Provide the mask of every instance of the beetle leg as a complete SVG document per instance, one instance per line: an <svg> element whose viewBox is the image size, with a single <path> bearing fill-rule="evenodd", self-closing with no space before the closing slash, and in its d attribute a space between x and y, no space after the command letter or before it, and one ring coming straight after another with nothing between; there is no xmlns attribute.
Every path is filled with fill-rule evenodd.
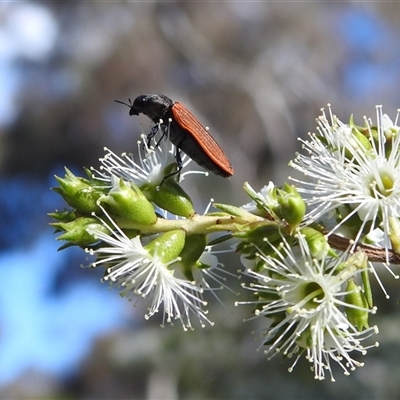
<svg viewBox="0 0 400 400"><path fill-rule="evenodd" d="M160 139L157 141L156 146L157 148L162 139L166 136L167 132L167 127L164 125L160 125L162 132Z"/></svg>
<svg viewBox="0 0 400 400"><path fill-rule="evenodd" d="M151 140L153 139L158 132L159 130L159 124L155 124L151 129L149 134L147 136L147 146L150 147ZM156 147L157 147L159 142L157 142ZM164 134L164 132L162 136L163 138Z"/></svg>
<svg viewBox="0 0 400 400"><path fill-rule="evenodd" d="M176 170L169 174L165 176L161 182L160 186L161 188L161 186L165 180L180 173L183 167L182 159L181 156L181 152L179 148L177 146L176 148L175 158L176 160L177 166L177 170Z"/></svg>
<svg viewBox="0 0 400 400"><path fill-rule="evenodd" d="M183 165L181 155L181 151L179 147L176 147L176 151L175 156L178 168L177 173L181 171L183 167Z"/></svg>

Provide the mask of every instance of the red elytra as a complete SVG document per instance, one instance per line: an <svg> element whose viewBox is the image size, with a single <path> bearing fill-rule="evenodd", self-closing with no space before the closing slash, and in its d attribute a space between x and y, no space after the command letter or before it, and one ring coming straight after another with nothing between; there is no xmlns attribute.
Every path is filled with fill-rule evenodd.
<svg viewBox="0 0 400 400"><path fill-rule="evenodd" d="M174 102L168 97L162 94L154 93L153 94L141 95L136 98L133 102L129 99L129 103L127 103L116 100L116 102L126 105L130 108L129 115L139 115L141 112L147 116L156 124L147 136L148 144L158 131L161 122L163 136L168 131L168 136L170 140L176 147L176 160L178 169L163 179L165 179L180 172L182 168L182 163L180 151L186 153L190 158L210 172L223 177L229 177L233 175L233 169L226 155L218 144L190 111L180 103Z"/></svg>
<svg viewBox="0 0 400 400"><path fill-rule="evenodd" d="M184 106L180 102L175 102L172 107L172 115L176 122L192 136L210 159L220 168L225 172L224 176L228 177L233 175L234 171L229 160L219 145L192 113Z"/></svg>

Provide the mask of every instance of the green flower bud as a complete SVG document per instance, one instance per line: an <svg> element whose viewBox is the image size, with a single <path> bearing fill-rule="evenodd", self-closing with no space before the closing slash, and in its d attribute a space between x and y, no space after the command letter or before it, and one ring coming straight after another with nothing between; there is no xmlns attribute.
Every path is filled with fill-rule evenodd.
<svg viewBox="0 0 400 400"><path fill-rule="evenodd" d="M186 278L190 281L194 280L192 272L192 268L197 266L198 261L204 251L207 244L206 236L201 234L194 234L186 236L185 244L183 249L180 255L181 260L179 264L182 268L184 274Z"/></svg>
<svg viewBox="0 0 400 400"><path fill-rule="evenodd" d="M117 182L113 182L113 187L108 194L101 197L99 201L109 204L115 213L121 216L131 220L139 224L150 225L154 224L157 220L153 205L150 203L139 188L131 182L127 184L120 178Z"/></svg>
<svg viewBox="0 0 400 400"><path fill-rule="evenodd" d="M98 240L93 234L89 233L95 230L99 230L105 233L110 233L106 226L100 223L98 219L94 218L85 217L81 217L73 221L66 223L59 222L50 224L59 230L64 231L64 233L57 237L57 241L58 240L68 241L70 245L76 245L85 246L97 242Z"/></svg>
<svg viewBox="0 0 400 400"><path fill-rule="evenodd" d="M356 284L353 279L349 279L347 285L346 291L350 292L345 296L345 301L349 304L359 308L355 308L348 306L346 309L347 317L350 323L354 325L359 331L369 327L368 320L369 313L367 309L368 309L368 303L366 298L360 288Z"/></svg>
<svg viewBox="0 0 400 400"><path fill-rule="evenodd" d="M362 134L357 128L353 127L352 132L355 137L362 147L367 151L368 151L372 150L372 146L370 142L367 137Z"/></svg>
<svg viewBox="0 0 400 400"><path fill-rule="evenodd" d="M350 118L349 124L352 129L352 134L356 137L357 141L361 144L364 149L368 151L372 149L372 147L371 143L368 138L370 134L370 131L371 130L356 126L354 122L354 118L352 114ZM363 132L364 130L365 134Z"/></svg>
<svg viewBox="0 0 400 400"><path fill-rule="evenodd" d="M226 204L216 203L214 203L213 206L218 209L233 216L241 218L245 221L252 221L256 220L256 217L251 213L241 208L234 206ZM213 216L216 213L212 213ZM224 215L226 214L222 214L220 215Z"/></svg>
<svg viewBox="0 0 400 400"><path fill-rule="evenodd" d="M330 252L330 247L328 243L327 238L320 232L310 227L305 227L299 230L303 234L308 245L310 252L311 256L316 259L321 260Z"/></svg>
<svg viewBox="0 0 400 400"><path fill-rule="evenodd" d="M266 237L270 242L274 242L282 237L281 228L279 224L273 221L264 220L252 223L245 225L241 231L233 233L234 237L244 240L248 242L257 243L262 243Z"/></svg>
<svg viewBox="0 0 400 400"><path fill-rule="evenodd" d="M65 223L73 221L77 218L76 213L73 211L66 210L66 211L50 213L48 213L49 216L54 219L60 222L64 222Z"/></svg>
<svg viewBox="0 0 400 400"><path fill-rule="evenodd" d="M366 266L364 262L365 267L361 272L361 278L363 286L363 293L364 295L369 308L373 308L373 299L371 286L370 282L368 268L367 270Z"/></svg>
<svg viewBox="0 0 400 400"><path fill-rule="evenodd" d="M306 210L306 206L304 201L298 192L295 186L291 186L285 183L284 188L279 191L280 196L278 198L278 202L280 206L279 211L277 211L285 221L289 224L292 229L301 223L304 217Z"/></svg>
<svg viewBox="0 0 400 400"><path fill-rule="evenodd" d="M91 182L86 179L79 177L77 177L65 167L66 173L65 178L55 177L60 186L52 189L56 192L61 195L68 204L72 207L83 213L89 214L98 211L99 207L97 201L103 193L103 192L91 185Z"/></svg>
<svg viewBox="0 0 400 400"><path fill-rule="evenodd" d="M194 215L195 213L192 202L190 198L177 182L172 179L168 179L163 182L161 186L156 188L154 187L146 189L146 194L148 198L161 208L173 214L188 218Z"/></svg>
<svg viewBox="0 0 400 400"><path fill-rule="evenodd" d="M276 222L270 221L265 221L248 224L244 231L232 233L234 237L241 239L236 248L236 251L246 256L246 258L253 260L258 258L258 255L261 251L264 255L270 255L272 256L276 254L276 249L280 248L282 240L282 232L280 226ZM287 240L290 240L289 235Z"/></svg>
<svg viewBox="0 0 400 400"><path fill-rule="evenodd" d="M175 230L162 234L145 246L145 248L152 256L157 257L164 263L167 263L174 260L178 258L184 248L186 236L185 232L182 230Z"/></svg>

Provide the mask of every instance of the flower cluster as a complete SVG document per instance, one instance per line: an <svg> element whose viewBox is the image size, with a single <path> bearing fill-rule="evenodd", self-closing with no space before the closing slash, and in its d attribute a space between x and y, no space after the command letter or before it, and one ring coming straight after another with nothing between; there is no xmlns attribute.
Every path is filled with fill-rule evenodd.
<svg viewBox="0 0 400 400"><path fill-rule="evenodd" d="M236 304L253 304L255 317L268 317L271 321L263 336L262 343L267 349L264 353L274 355L279 353L288 358L295 357L295 361L289 369L291 372L301 356L305 352L312 366L316 379L324 379L326 369L334 380L330 364L332 360L338 363L346 374L362 364L350 356L350 352L366 353L366 349L361 342L377 332L377 327L368 328L368 314L376 310L369 309L363 293L354 280L366 266L366 256L360 252L349 257L346 251L340 258L328 256L328 251L323 251L317 259L312 251L315 235L309 231L305 233L298 231L295 236L297 242L295 247L284 238L278 248L271 244L276 256L267 256L261 252L257 254L258 260L242 260L246 267L246 274L256 281L248 286L243 286L253 292L255 300Z"/></svg>
<svg viewBox="0 0 400 400"><path fill-rule="evenodd" d="M386 262L389 262L389 249L394 249L398 254L400 250L399 222L400 212L400 128L390 120L388 116L382 114L382 107L377 106L377 125L365 118L365 126L356 126L352 120L346 125L330 113L329 120L324 113L318 120L319 134L310 134L310 141L303 141L303 146L309 155L300 155L290 164L312 180L310 181L295 181L300 185L299 190L311 210L305 218L308 224L328 218L336 222L329 232L333 233L340 230L357 243L361 241L378 246L386 249Z"/></svg>
<svg viewBox="0 0 400 400"><path fill-rule="evenodd" d="M62 234L57 238L67 242L63 247L78 245L86 247L86 251L96 258L91 267L102 266L106 268L103 281L120 290L122 296L132 300L137 296L149 299L150 304L145 319L149 318L162 310L162 326L178 319L185 330L194 328L192 317L203 327L207 323L212 325L205 308L207 303L203 298L204 291L211 291L215 296L214 282L221 288L221 266L207 242L206 230L216 224L216 218L210 218L205 225L203 221L196 226L196 216L191 199L179 184L183 174L172 174L177 168L175 160L175 149L167 140L161 140L155 149L145 141L138 143L140 160L137 164L131 155L125 154L118 156L107 148L99 169L86 170L88 178L75 177L68 169L65 178L56 177L60 187L54 188L73 209L51 214L58 222L51 224ZM183 157L183 166L191 162ZM168 214L173 214L174 218L168 219ZM190 218L191 226L187 225Z"/></svg>
<svg viewBox="0 0 400 400"><path fill-rule="evenodd" d="M240 207L228 204L215 203L216 212L196 213L192 200L181 185L182 178L197 171L181 172L176 162L179 150L163 139L155 140L154 133L159 132L168 140L168 124L153 128L149 139L138 142L139 163L129 154L118 156L107 149L99 167L86 170L87 178L77 177L67 170L64 178L56 177L59 186L55 189L71 208L50 214L57 222L52 224L60 234L57 239L65 242L62 248L74 245L82 246L94 258L91 267L103 266L105 270L103 281L120 290L122 296L135 302L144 297L149 303L146 320L160 312L163 326L178 319L184 330L213 324L208 317L206 296L223 287L229 288L225 276L232 273L224 270L212 247L229 240L229 247L239 255L249 282L242 285L250 299L235 304L253 306L253 317L263 324L261 345L271 358L279 352L285 358L294 357L290 372L303 354L310 363L316 379L333 378L333 365L338 364L346 374L364 364L356 358L377 344L370 338L379 330L374 326L370 327L369 318L375 313L369 276L371 271L379 279L375 266L378 262L389 268L400 261L400 128L377 106L377 124L366 118L363 126L356 125L351 117L348 124L343 123L330 111L318 118L318 133L302 141L306 154L298 154L290 165L305 175L307 179L292 179L293 185L286 183L280 188L271 182L257 193L247 182L243 188L252 201ZM191 161L182 156L183 167Z"/></svg>

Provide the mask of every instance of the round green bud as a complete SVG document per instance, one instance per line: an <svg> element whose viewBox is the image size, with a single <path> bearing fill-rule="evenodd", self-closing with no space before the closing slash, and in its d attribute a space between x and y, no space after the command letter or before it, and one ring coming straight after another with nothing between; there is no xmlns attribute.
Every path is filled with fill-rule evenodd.
<svg viewBox="0 0 400 400"><path fill-rule="evenodd" d="M121 216L131 220L139 224L150 225L155 224L157 217L153 206L138 187L132 183L127 184L121 179L119 179L117 184L112 188L108 194L101 197L99 201L109 204L115 213Z"/></svg>
<svg viewBox="0 0 400 400"><path fill-rule="evenodd" d="M193 281L192 268L196 267L197 263L199 259L203 253L207 244L206 236L202 234L194 234L186 236L185 244L183 249L180 255L181 260L180 260L179 264L182 268L185 276L188 280Z"/></svg>
<svg viewBox="0 0 400 400"><path fill-rule="evenodd" d="M289 225L293 228L299 225L302 221L304 217L306 210L306 206L304 201L294 186L290 186L286 184L284 187L285 193L278 197L278 202L280 206L276 211Z"/></svg>
<svg viewBox="0 0 400 400"><path fill-rule="evenodd" d="M167 179L162 183L160 187L154 187L146 189L146 194L148 198L161 208L173 214L189 218L195 214L193 204L190 198L177 182L172 179Z"/></svg>
<svg viewBox="0 0 400 400"><path fill-rule="evenodd" d="M185 244L186 234L183 230L172 230L174 231L167 232L160 235L144 247L153 257L158 257L162 262L167 263L174 260L178 258L181 253L183 249Z"/></svg>
<svg viewBox="0 0 400 400"><path fill-rule="evenodd" d="M348 306L346 308L347 317L350 323L354 325L359 331L369 327L368 320L369 315L368 308L368 303L364 294L354 281L353 279L348 280L346 291L349 292L345 297L345 302L350 305L354 306L355 308Z"/></svg>
<svg viewBox="0 0 400 400"><path fill-rule="evenodd" d="M299 230L303 234L308 245L310 252L311 256L316 259L321 260L327 255L330 250L330 246L329 245L326 237L320 232L310 227L305 227Z"/></svg>
<svg viewBox="0 0 400 400"><path fill-rule="evenodd" d="M71 244L77 245L84 246L95 243L99 240L91 233L95 230L104 232L105 233L110 233L106 226L100 223L98 219L94 218L81 217L71 222L65 223L54 223L51 225L65 232L56 238L59 240L67 241Z"/></svg>
<svg viewBox="0 0 400 400"><path fill-rule="evenodd" d="M66 168L66 173L65 178L55 177L60 186L52 189L62 196L69 205L82 213L90 214L99 210L97 201L103 193L90 184L92 183L86 179L80 177L76 177L73 173Z"/></svg>
<svg viewBox="0 0 400 400"><path fill-rule="evenodd" d="M88 187L78 191L75 195L70 205L75 208L79 211L83 213L91 214L92 212L96 212L99 210L98 201L102 194L92 187Z"/></svg>

